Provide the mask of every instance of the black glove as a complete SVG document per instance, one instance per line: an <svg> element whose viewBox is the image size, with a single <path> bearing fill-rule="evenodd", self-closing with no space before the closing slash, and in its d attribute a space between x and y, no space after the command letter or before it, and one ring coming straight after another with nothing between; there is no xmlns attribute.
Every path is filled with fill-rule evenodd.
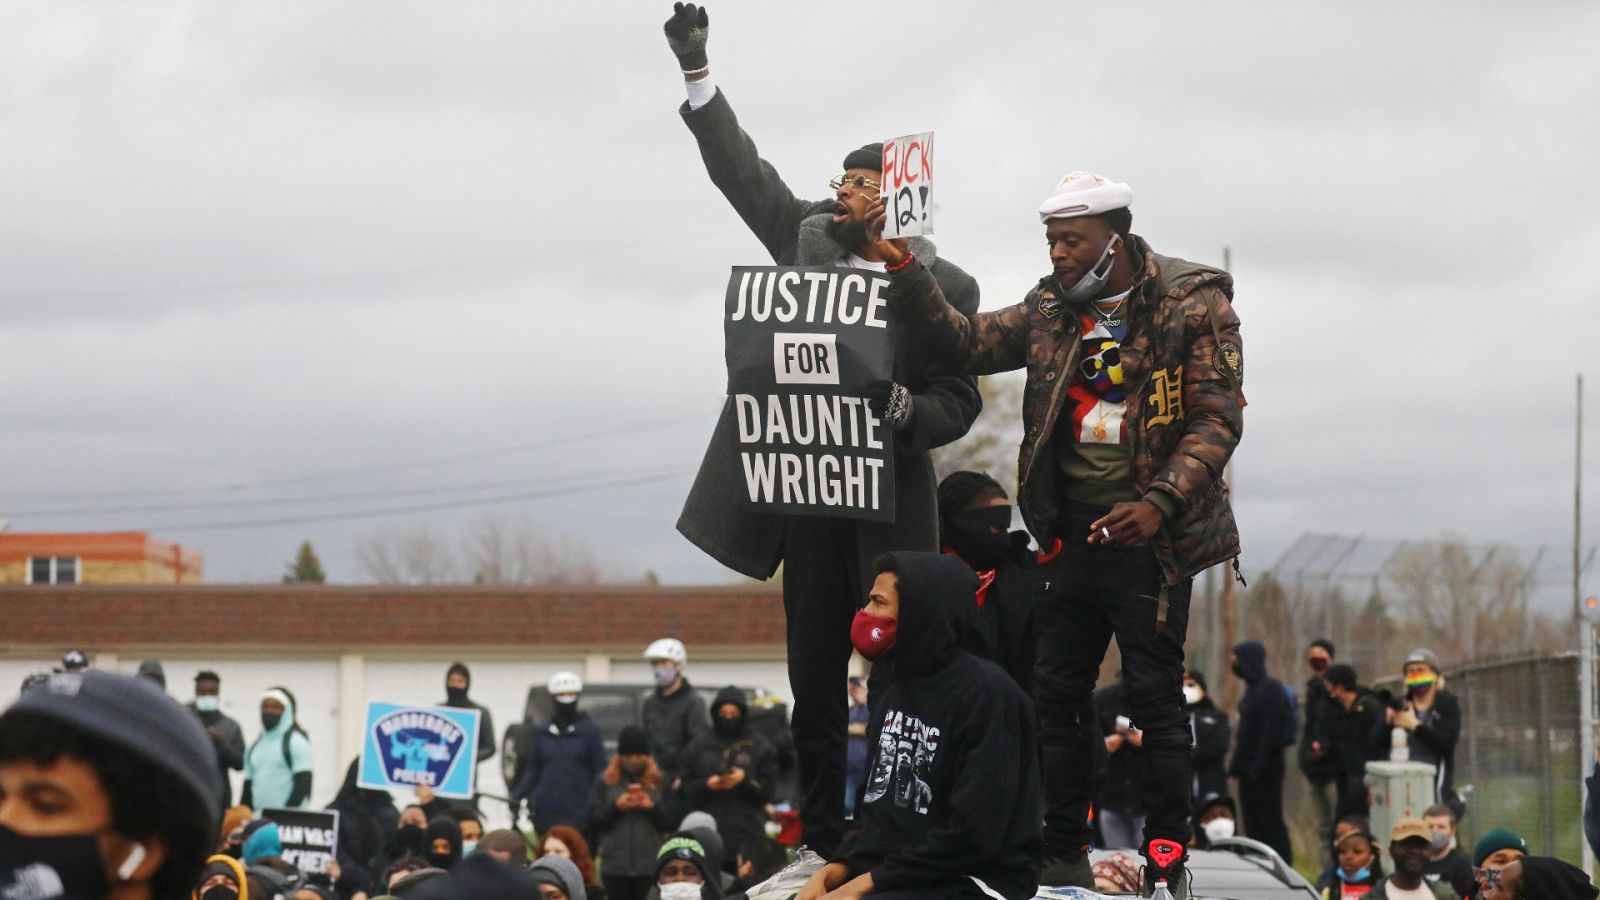
<svg viewBox="0 0 1600 900"><path fill-rule="evenodd" d="M896 430L901 430L910 423L914 410L913 398L908 390L903 386L888 380L874 380L863 384L858 393L867 400L869 408L875 417Z"/></svg>
<svg viewBox="0 0 1600 900"><path fill-rule="evenodd" d="M708 34L708 17L706 9L691 3L676 2L674 6L674 15L665 23L664 30L671 50L677 58L683 71L688 72L705 68L708 64L706 49Z"/></svg>

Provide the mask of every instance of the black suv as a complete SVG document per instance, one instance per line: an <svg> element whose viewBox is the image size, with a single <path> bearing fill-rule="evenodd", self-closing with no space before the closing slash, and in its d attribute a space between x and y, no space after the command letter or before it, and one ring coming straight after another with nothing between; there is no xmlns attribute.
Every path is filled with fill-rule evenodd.
<svg viewBox="0 0 1600 900"><path fill-rule="evenodd" d="M636 725L642 723L642 702L655 689L651 686L635 684L588 684L581 695L580 711L598 723L603 736L608 757L615 753L621 729L628 725ZM523 720L506 728L501 747L502 771L508 791L516 784L523 752L537 723L549 719L553 713L553 700L545 685L536 685L528 689ZM723 688L692 686L709 708L715 695ZM762 688L743 687L747 703L753 705L754 698L769 693ZM778 711L784 722L788 721L786 704L780 704Z"/></svg>

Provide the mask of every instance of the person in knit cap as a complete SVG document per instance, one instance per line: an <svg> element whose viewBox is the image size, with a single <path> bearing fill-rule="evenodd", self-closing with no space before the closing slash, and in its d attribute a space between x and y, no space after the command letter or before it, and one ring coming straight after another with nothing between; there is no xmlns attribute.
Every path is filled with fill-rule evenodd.
<svg viewBox="0 0 1600 900"><path fill-rule="evenodd" d="M210 743L194 716L148 680L98 670L56 674L23 692L0 718L0 896L41 900L167 900L191 895L217 838L219 812L218 787Z"/></svg>
<svg viewBox="0 0 1600 900"><path fill-rule="evenodd" d="M987 474L960 470L943 478L937 489L941 551L957 556L978 574L979 582L967 648L975 654L999 664L1027 693L1032 691L1035 656L1033 555L1030 551L1027 531L1009 531L1014 511L1004 487Z"/></svg>
<svg viewBox="0 0 1600 900"><path fill-rule="evenodd" d="M587 900L584 881L578 867L571 859L552 854L543 856L533 862L528 871L539 888L541 900Z"/></svg>
<svg viewBox="0 0 1600 900"><path fill-rule="evenodd" d="M851 617L872 580L871 562L889 550L937 551L937 516L930 451L965 436L982 407L975 377L933 362L917 341L901 340L896 347L891 378L869 382L858 390L883 428L892 430L895 455L892 516L884 523L820 516L790 516L754 512L748 502L735 436L736 413L729 397L676 527L688 540L729 568L754 579L770 579L781 565L793 705L791 721L798 758L799 803L805 844L790 875L809 876L843 840L848 701L840 688L849 674ZM871 142L845 153L826 197L810 200L797 197L742 129L726 94L714 83L708 61L709 15L704 7L679 2L664 29L685 81L688 99L679 112L695 138L709 176L775 263L782 266L831 266L883 273L888 265L865 231L869 211L883 208L883 145ZM932 242L918 236L910 244L945 294L964 313L976 313L980 301L977 281L935 250Z"/></svg>
<svg viewBox="0 0 1600 900"><path fill-rule="evenodd" d="M722 900L723 894L718 864L697 834L689 832L679 832L668 837L659 850L654 878L660 900Z"/></svg>
<svg viewBox="0 0 1600 900"><path fill-rule="evenodd" d="M594 786L590 800L589 830L596 836L603 860L602 881L610 900L646 900L652 883L657 852L672 823L671 812L663 801L663 774L650 753L649 736L642 727L629 725L621 730L616 753Z"/></svg>
<svg viewBox="0 0 1600 900"><path fill-rule="evenodd" d="M958 308L913 246L897 239L874 244L894 271L889 303L897 319L940 360L979 376L1026 368L1018 506L1041 551L1035 614L1038 654L1034 688L1045 774L1046 884L1094 885L1085 854L1090 838L1089 813L1094 786L1092 695L1101 661L1113 636L1121 651L1133 722L1142 734L1147 776L1142 782L1146 891L1163 879L1180 892L1190 827L1190 735L1181 690L1192 576L1238 557L1241 544L1222 475L1243 431L1242 348L1231 275L1214 267L1162 255L1131 231L1133 188L1089 171L1067 174L1038 208L1052 270L1015 306L977 314ZM868 227L876 235L884 215L874 212Z"/></svg>
<svg viewBox="0 0 1600 900"><path fill-rule="evenodd" d="M1580 868L1557 858L1529 856L1510 862L1495 876L1482 896L1483 900L1595 900L1598 891L1586 872Z"/></svg>
<svg viewBox="0 0 1600 900"><path fill-rule="evenodd" d="M1474 845L1473 860L1476 897L1483 898L1490 881L1498 878L1500 872L1513 861L1521 859L1528 855L1527 843L1516 833L1506 828L1496 828L1484 833Z"/></svg>

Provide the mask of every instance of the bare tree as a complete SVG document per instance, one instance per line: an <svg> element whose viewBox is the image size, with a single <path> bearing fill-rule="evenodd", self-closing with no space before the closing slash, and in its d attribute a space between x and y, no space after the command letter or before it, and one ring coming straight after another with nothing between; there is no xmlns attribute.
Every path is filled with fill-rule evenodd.
<svg viewBox="0 0 1600 900"><path fill-rule="evenodd" d="M442 584L456 582L457 563L448 543L438 538L426 525L410 529L398 530L385 529L359 538L355 548L357 562L361 569L380 584Z"/></svg>
<svg viewBox="0 0 1600 900"><path fill-rule="evenodd" d="M1022 403L1025 380L1021 373L1005 373L981 378L979 384L984 407L966 437L931 452L937 476L940 480L953 471L967 470L987 473L1001 483L1015 499L1017 491L1017 458L1022 436Z"/></svg>
<svg viewBox="0 0 1600 900"><path fill-rule="evenodd" d="M536 529L527 518L490 514L479 518L462 542L471 581L481 584L592 584L600 581L600 569L595 554L589 547L564 535L551 535Z"/></svg>

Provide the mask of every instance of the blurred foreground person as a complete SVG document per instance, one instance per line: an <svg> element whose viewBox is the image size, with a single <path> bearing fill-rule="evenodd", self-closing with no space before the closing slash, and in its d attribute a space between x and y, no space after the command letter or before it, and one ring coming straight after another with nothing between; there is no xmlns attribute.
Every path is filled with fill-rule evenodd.
<svg viewBox="0 0 1600 900"><path fill-rule="evenodd" d="M148 680L98 671L58 674L24 692L0 719L0 897L34 900L180 900L191 896L217 835L220 805L212 744L193 715Z"/></svg>

